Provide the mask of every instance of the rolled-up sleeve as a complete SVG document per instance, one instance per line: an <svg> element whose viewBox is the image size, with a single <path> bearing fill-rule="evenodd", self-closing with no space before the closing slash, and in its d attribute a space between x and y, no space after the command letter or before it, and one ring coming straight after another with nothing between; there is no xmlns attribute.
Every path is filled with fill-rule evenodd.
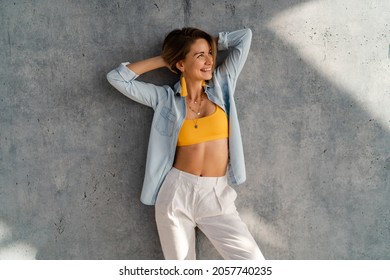
<svg viewBox="0 0 390 280"><path fill-rule="evenodd" d="M131 99L137 102L155 109L160 99L167 95L167 89L163 86L157 86L153 84L140 81L137 81L138 75L129 69L126 65L130 64L126 61L125 63L121 63L118 67L114 69L107 74L107 79L112 86L113 86L120 92Z"/></svg>
<svg viewBox="0 0 390 280"><path fill-rule="evenodd" d="M244 65L248 55L250 49L252 37L252 33L251 29L244 29L230 32L223 32L219 33L218 40L218 50L229 50L229 54L225 60L219 68L219 72L220 71L229 75L231 79L237 79Z"/></svg>

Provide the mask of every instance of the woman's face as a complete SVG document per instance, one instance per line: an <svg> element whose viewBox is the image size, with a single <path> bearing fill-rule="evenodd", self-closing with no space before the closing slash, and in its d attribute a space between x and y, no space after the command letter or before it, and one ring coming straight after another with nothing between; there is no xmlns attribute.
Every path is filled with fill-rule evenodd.
<svg viewBox="0 0 390 280"><path fill-rule="evenodd" d="M186 56L184 60L179 61L176 65L178 69L182 71L187 80L199 81L208 80L212 79L213 60L212 51L210 46L205 39L197 39L191 47L189 52Z"/></svg>

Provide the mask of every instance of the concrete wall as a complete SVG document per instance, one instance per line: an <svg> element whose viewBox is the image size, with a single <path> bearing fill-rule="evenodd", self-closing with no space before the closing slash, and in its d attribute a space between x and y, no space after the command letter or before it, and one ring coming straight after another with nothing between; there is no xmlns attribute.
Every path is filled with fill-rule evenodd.
<svg viewBox="0 0 390 280"><path fill-rule="evenodd" d="M123 61L133 61L159 54L162 40L171 29L189 25L200 27L214 34L249 26L254 32L252 48L237 87L237 101L244 140L248 177L247 183L238 188L237 206L267 259L388 259L390 255L390 194L389 190L390 158L390 88L389 81L390 59L390 9L388 1L300 1L296 0L206 1L124 1L48 1L3 1L0 7L0 258L73 259L161 259L162 255L154 221L154 209L139 202L152 111L124 97L109 85L105 78L106 73ZM200 259L220 258L203 234L199 232L198 253ZM161 84L176 79L164 69L145 75L141 79Z"/></svg>

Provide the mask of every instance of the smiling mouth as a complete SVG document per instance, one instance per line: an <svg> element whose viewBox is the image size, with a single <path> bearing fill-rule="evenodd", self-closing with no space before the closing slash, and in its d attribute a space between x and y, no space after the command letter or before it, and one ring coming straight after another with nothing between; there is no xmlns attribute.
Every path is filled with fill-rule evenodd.
<svg viewBox="0 0 390 280"><path fill-rule="evenodd" d="M211 68L204 68L206 69L201 69L202 72L210 72L211 70Z"/></svg>

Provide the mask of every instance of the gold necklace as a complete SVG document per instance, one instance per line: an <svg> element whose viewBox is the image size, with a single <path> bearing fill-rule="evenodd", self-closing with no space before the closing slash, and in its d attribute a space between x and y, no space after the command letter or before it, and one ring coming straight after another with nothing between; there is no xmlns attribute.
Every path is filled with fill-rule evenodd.
<svg viewBox="0 0 390 280"><path fill-rule="evenodd" d="M198 110L196 111L192 108L190 104L188 104L189 109L196 114L196 118L194 119L192 119L194 124L194 128L198 128L198 120L200 115L201 105L202 107L203 96L203 92L200 96L200 100L198 108ZM197 104L197 101L194 101L194 104Z"/></svg>

